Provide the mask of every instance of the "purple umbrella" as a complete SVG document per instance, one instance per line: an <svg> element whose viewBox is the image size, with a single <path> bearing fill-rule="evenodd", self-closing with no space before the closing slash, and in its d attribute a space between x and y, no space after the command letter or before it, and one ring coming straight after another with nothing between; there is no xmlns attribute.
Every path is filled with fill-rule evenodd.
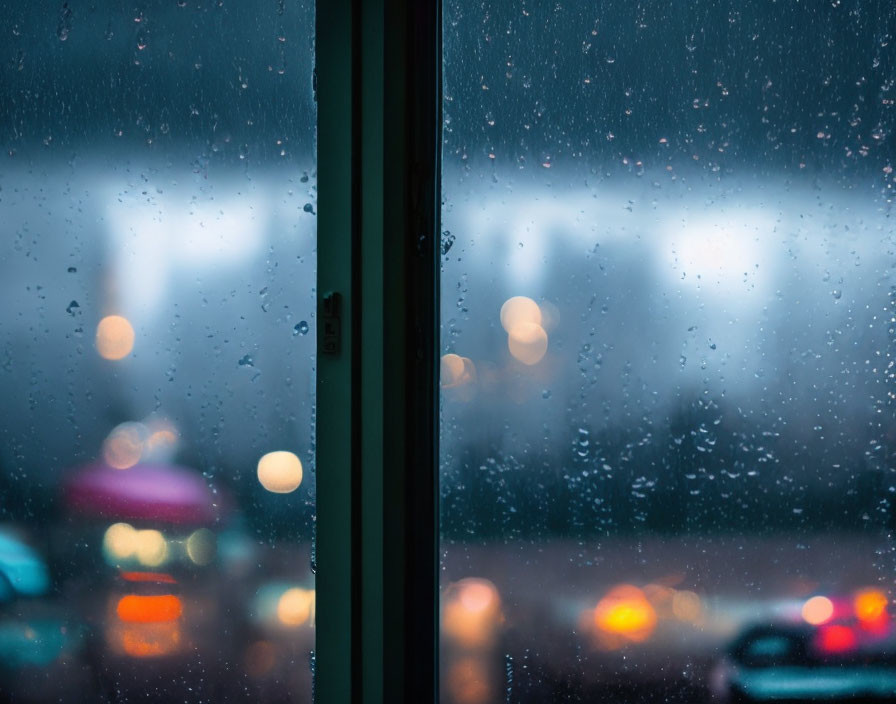
<svg viewBox="0 0 896 704"><path fill-rule="evenodd" d="M139 520L158 521L174 524L203 525L214 523L224 512L225 502L209 488L204 479L194 471L183 467L163 465L139 465L122 470L98 462L80 469L66 481L64 491L66 502L71 509L80 514L117 520Z"/></svg>

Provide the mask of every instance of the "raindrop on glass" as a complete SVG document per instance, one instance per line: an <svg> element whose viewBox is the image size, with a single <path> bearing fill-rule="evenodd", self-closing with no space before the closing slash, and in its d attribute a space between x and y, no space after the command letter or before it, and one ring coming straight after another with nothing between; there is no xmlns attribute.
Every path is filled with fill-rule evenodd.
<svg viewBox="0 0 896 704"><path fill-rule="evenodd" d="M455 241L455 237L449 230L445 230L442 234L441 243L441 254L446 255L453 245Z"/></svg>

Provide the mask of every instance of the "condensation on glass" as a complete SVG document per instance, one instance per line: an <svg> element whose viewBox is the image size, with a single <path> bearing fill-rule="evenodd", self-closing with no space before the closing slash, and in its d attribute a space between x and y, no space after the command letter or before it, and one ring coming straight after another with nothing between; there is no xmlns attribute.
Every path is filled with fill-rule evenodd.
<svg viewBox="0 0 896 704"><path fill-rule="evenodd" d="M4 0L0 30L0 431L0 699L27 702L140 701L307 702L311 699L315 612L313 564L316 167L312 81L313 1L247 3L198 0L128 3L26 3Z"/></svg>
<svg viewBox="0 0 896 704"><path fill-rule="evenodd" d="M893 696L896 690L893 528L896 520L896 241L893 217L896 108L896 8L888 2L741 2L714 0L691 2L447 0L444 5L444 84L441 324L441 701L457 704L565 701L703 701L710 696Z"/></svg>

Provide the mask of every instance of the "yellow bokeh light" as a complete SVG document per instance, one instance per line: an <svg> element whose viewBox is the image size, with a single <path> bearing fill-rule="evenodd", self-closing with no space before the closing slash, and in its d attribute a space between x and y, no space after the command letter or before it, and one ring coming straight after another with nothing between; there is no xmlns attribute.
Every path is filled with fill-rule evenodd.
<svg viewBox="0 0 896 704"><path fill-rule="evenodd" d="M302 481L303 475L302 465L299 459L294 453L286 451L275 451L266 454L258 461L257 474L259 481L265 489L273 493L289 493L298 488Z"/></svg>
<svg viewBox="0 0 896 704"><path fill-rule="evenodd" d="M632 642L641 642L650 636L656 624L657 619L655 611L641 589L631 585L619 585L611 590L598 604L594 612L595 625L602 631L621 636Z"/></svg>
<svg viewBox="0 0 896 704"><path fill-rule="evenodd" d="M699 621L702 613L702 607L700 597L695 593L691 591L676 591L672 599L672 610L675 617L682 621L694 623Z"/></svg>
<svg viewBox="0 0 896 704"><path fill-rule="evenodd" d="M541 361L546 353L548 345L548 337L546 332L539 324L532 322L520 322L509 331L508 338L508 348L511 355L516 359L526 365L534 365Z"/></svg>
<svg viewBox="0 0 896 704"><path fill-rule="evenodd" d="M834 606L831 600L823 596L816 596L807 600L802 607L801 613L804 620L811 625L819 625L824 623L830 619L834 613Z"/></svg>
<svg viewBox="0 0 896 704"><path fill-rule="evenodd" d="M167 543L162 533L157 530L149 529L136 531L135 538L136 543L135 554L138 561L145 565L154 567L162 564L168 559L168 548Z"/></svg>
<svg viewBox="0 0 896 704"><path fill-rule="evenodd" d="M96 333L96 348L101 357L108 360L119 360L129 355L133 349L135 338L135 333L131 324L126 318L116 315L112 315L103 318L98 325Z"/></svg>
<svg viewBox="0 0 896 704"><path fill-rule="evenodd" d="M532 323L541 326L542 322L542 311L536 302L530 298L523 296L516 296L507 300L502 306L500 312L500 321L505 331L509 333L521 323Z"/></svg>
<svg viewBox="0 0 896 704"><path fill-rule="evenodd" d="M103 459L108 465L117 469L127 469L137 464L142 456L147 433L147 429L141 423L124 423L115 427L105 440L103 446Z"/></svg>
<svg viewBox="0 0 896 704"><path fill-rule="evenodd" d="M186 551L188 556L193 563L202 566L207 565L213 561L216 555L216 539L214 533L205 528L200 528L192 533L188 538L186 542Z"/></svg>
<svg viewBox="0 0 896 704"><path fill-rule="evenodd" d="M886 612L888 604L888 600L885 594L879 590L875 589L868 589L860 592L855 595L853 607L857 618L862 621L875 621L881 618Z"/></svg>
<svg viewBox="0 0 896 704"><path fill-rule="evenodd" d="M309 620L314 606L315 594L313 590L307 590L296 587L286 590L281 596L277 604L277 618L284 625L293 627L302 625Z"/></svg>
<svg viewBox="0 0 896 704"><path fill-rule="evenodd" d="M126 559L134 555L137 549L137 531L130 525L126 523L116 523L108 527L104 534L103 543L103 547L106 554L112 561Z"/></svg>

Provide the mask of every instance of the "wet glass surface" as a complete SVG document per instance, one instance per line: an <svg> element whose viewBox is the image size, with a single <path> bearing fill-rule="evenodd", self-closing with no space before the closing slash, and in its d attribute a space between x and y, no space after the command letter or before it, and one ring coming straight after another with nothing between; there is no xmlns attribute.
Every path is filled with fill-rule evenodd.
<svg viewBox="0 0 896 704"><path fill-rule="evenodd" d="M896 90L893 5L875 2L775 3L483 2L447 1L444 8L441 428L442 701L463 704L554 701L691 702L716 697L896 698L893 625L896 372L893 133ZM732 645L757 622L771 629L759 646L773 649L796 628L806 653L786 669L772 657L739 658Z"/></svg>
<svg viewBox="0 0 896 704"><path fill-rule="evenodd" d="M159 3L1 3L0 80L0 510L0 700L20 702L310 702L315 612L313 568L316 162L313 144L316 114L312 93L313 2L230 3L200 0Z"/></svg>

